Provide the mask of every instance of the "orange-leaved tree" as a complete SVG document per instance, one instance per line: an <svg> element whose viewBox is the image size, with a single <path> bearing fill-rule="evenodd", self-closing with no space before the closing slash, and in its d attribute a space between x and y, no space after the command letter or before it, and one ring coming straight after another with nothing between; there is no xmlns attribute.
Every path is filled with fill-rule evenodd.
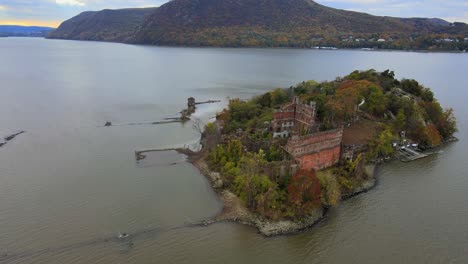
<svg viewBox="0 0 468 264"><path fill-rule="evenodd" d="M321 206L321 189L319 180L316 176L314 171L303 170L299 170L296 174L291 177L290 182L287 188L288 194L288 200L290 204L294 211L294 215L297 217L302 217L307 215L311 213L317 207Z"/></svg>

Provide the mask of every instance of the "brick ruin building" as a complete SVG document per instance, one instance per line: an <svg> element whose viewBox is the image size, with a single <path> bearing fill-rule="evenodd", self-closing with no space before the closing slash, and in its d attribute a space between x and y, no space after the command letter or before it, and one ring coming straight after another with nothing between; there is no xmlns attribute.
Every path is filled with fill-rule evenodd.
<svg viewBox="0 0 468 264"><path fill-rule="evenodd" d="M284 149L290 159L299 164L300 168L308 170L312 169L319 170L332 166L338 163L341 157L343 133L343 128L336 129L317 133L312 133L316 128L316 103L312 102L308 104L303 103L299 97L293 97L292 102L286 104L274 113L274 118L272 127L273 131L273 137L290 137Z"/></svg>
<svg viewBox="0 0 468 264"><path fill-rule="evenodd" d="M310 102L310 104L306 104L301 101L299 97L295 96L291 102L280 107L274 114L274 118L272 127L273 129L273 137L280 137L287 138L291 133L302 134L306 134L311 133L313 128L315 124L316 110L316 102Z"/></svg>
<svg viewBox="0 0 468 264"><path fill-rule="evenodd" d="M310 170L310 169L319 170L330 167L336 164L340 161L343 132L343 128L335 129L303 136L293 135L288 141L284 149L292 159L300 164L301 169Z"/></svg>

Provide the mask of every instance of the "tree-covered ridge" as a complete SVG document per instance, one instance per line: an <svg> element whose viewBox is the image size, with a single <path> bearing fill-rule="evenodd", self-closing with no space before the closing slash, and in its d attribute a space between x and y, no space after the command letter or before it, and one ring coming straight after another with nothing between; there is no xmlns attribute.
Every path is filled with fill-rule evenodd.
<svg viewBox="0 0 468 264"><path fill-rule="evenodd" d="M345 48L429 49L438 50L463 50L468 48L468 42L464 40L468 35L468 25L463 23L450 23L441 19L384 17L326 7L310 0L173 0L158 8L144 9L104 10L100 12L85 12L63 23L50 37L56 38L113 41L131 43L161 45L243 47L298 47L331 46Z"/></svg>
<svg viewBox="0 0 468 264"><path fill-rule="evenodd" d="M133 8L129 9L109 10L104 10L96 12L92 11L82 13L62 23L59 28L51 32L47 38L62 39L85 40L103 41L124 42L130 41L138 27L142 24L146 17L152 13L157 8Z"/></svg>
<svg viewBox="0 0 468 264"><path fill-rule="evenodd" d="M394 143L400 141L403 130L409 142L418 143L422 148L436 146L447 140L451 139L457 130L453 109L443 109L430 89L413 80L406 79L396 80L393 71L378 72L374 70L355 71L345 77L325 82L306 81L286 89L279 88L247 101L237 99L231 100L228 107L218 114L216 122L208 124L204 133L204 144L210 169L220 172L224 187L238 195L245 203L248 208L268 219L299 219L306 216L319 207L334 205L343 197L350 193L369 177L364 171L365 163L375 162L383 158L391 157L395 152ZM300 96L304 102L315 101L317 104L317 121L320 125L319 129L324 130L345 126L345 132L352 143L358 142L364 146L365 151L351 161L343 159L340 164L326 171L307 171L299 169L295 174L290 168L283 149L288 139L272 138L271 123L275 109L291 100L292 96ZM358 138L362 134L368 134L368 137ZM358 127L357 133L352 130Z"/></svg>

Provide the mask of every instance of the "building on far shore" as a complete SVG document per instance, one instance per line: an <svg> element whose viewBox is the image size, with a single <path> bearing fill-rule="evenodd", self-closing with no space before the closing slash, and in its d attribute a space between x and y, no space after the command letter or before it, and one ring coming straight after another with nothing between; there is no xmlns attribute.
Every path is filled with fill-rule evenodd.
<svg viewBox="0 0 468 264"><path fill-rule="evenodd" d="M308 105L302 102L299 97L295 96L291 102L282 106L274 113L273 127L273 137L281 137L285 138L289 137L291 133L302 134L307 134L311 133L315 124L316 110L316 103L311 101Z"/></svg>

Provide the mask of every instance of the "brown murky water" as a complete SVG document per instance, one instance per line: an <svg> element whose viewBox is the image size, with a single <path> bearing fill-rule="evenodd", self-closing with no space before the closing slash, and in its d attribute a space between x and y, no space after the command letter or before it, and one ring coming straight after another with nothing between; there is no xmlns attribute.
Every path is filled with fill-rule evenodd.
<svg viewBox="0 0 468 264"><path fill-rule="evenodd" d="M468 54L388 52L292 50L284 49L203 49L150 47L88 42L58 41L23 38L0 39L0 131L3 135L22 129L28 131L0 149L0 263L466 263L468 254L468 232L467 121L466 86ZM179 155L172 153L153 153L143 163L135 164L134 150L153 148L166 148L196 144L198 136L191 123L183 124L101 127L107 120L119 124L156 121L176 115L185 104L187 97L193 96L200 100L233 97L247 98L278 86L285 87L306 79L326 80L360 69L395 70L398 77L414 78L433 88L442 104L454 107L460 124L459 142L450 145L426 159L410 163L393 162L380 168L378 186L368 193L354 198L331 210L326 219L312 229L296 235L271 238L264 238L248 227L234 224L217 224L207 227L189 227L189 223L214 215L221 207L205 179ZM201 106L196 116L206 121L222 107L223 103ZM117 232L128 232L131 236L125 240L115 239Z"/></svg>

